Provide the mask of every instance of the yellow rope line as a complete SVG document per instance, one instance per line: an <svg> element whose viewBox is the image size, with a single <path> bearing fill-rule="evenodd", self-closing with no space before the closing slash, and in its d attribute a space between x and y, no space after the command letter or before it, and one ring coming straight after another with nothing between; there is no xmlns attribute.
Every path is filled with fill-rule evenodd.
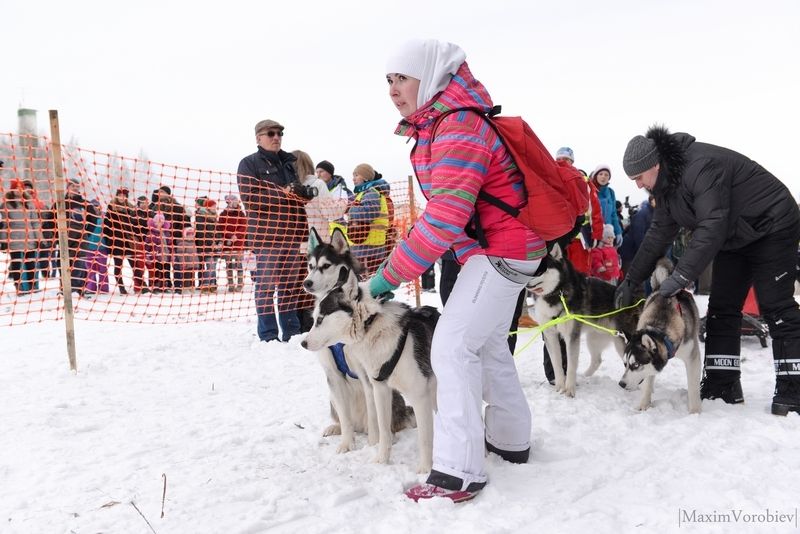
<svg viewBox="0 0 800 534"><path fill-rule="evenodd" d="M562 292L560 296L561 302L564 310L564 314L554 318L544 324L537 327L519 329L509 334L518 334L524 332L533 331L531 338L525 345L515 351L514 356L515 357L525 351L536 339L539 333L551 327L568 321L573 319L614 336L625 336L621 332L600 326L589 321L589 319L598 319L608 317L639 306L646 300L642 299L632 305L613 310L604 314L594 315L584 315L570 313Z"/></svg>

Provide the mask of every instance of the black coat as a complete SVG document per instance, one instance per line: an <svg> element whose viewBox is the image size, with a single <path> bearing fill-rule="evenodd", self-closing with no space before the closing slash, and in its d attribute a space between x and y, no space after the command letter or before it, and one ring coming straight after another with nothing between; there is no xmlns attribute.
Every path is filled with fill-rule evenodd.
<svg viewBox="0 0 800 534"><path fill-rule="evenodd" d="M248 247L253 248L299 245L307 237L308 231L307 220L303 203L300 199L286 194L282 189L299 180L294 164L297 157L282 150L276 154L259 147L257 152L242 159L237 170L237 178L240 196L245 208L248 222Z"/></svg>
<svg viewBox="0 0 800 534"><path fill-rule="evenodd" d="M103 235L109 248L110 256L125 256L132 255L135 251L137 242L142 242L141 237L144 233L142 227L146 227L147 221L139 216L136 207L128 203L120 203L115 200L108 205L103 224Z"/></svg>
<svg viewBox="0 0 800 534"><path fill-rule="evenodd" d="M635 283L640 283L651 273L658 258L664 254L681 227L691 230L692 236L687 248L676 267L677 273L688 281L696 280L720 250L735 250L750 244L771 233L791 229L800 229L800 212L789 190L783 183L757 163L742 155L726 148L695 141L694 137L685 133L670 134L665 128L655 127L648 130L647 137L656 141L661 165L653 193L656 198L656 206L650 227L626 275Z"/></svg>
<svg viewBox="0 0 800 534"><path fill-rule="evenodd" d="M184 228L191 225L191 219L184 206L178 203L171 195L168 199L160 200L156 203L157 210L163 213L166 220L170 222L170 232L175 239L180 236Z"/></svg>
<svg viewBox="0 0 800 534"><path fill-rule="evenodd" d="M222 237L218 227L218 216L210 212L205 208L201 208L195 213L196 229L195 242L198 254L202 257L207 257L220 254L216 246L222 242Z"/></svg>
<svg viewBox="0 0 800 534"><path fill-rule="evenodd" d="M96 226L101 223L99 214L95 207L78 194L68 194L65 199L68 246L73 252L88 246L88 236L94 233ZM56 241L58 237L56 204L54 203L49 211L42 213L42 226L43 238L47 241L51 242L57 247Z"/></svg>

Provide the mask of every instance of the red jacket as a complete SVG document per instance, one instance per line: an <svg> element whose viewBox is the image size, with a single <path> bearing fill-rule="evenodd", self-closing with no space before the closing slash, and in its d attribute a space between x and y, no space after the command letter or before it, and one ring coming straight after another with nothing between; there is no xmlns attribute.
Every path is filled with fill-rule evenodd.
<svg viewBox="0 0 800 534"><path fill-rule="evenodd" d="M247 220L243 210L227 208L220 213L218 221L218 230L221 232L223 241L223 252L242 252L245 248L245 239L247 231Z"/></svg>
<svg viewBox="0 0 800 534"><path fill-rule="evenodd" d="M592 267L591 276L607 281L612 282L617 281L620 277L620 263L619 256L616 249L612 246L602 246L591 250Z"/></svg>
<svg viewBox="0 0 800 534"><path fill-rule="evenodd" d="M592 182L588 182L590 190L590 204L591 234L592 238L599 241L602 240L604 221L596 187Z"/></svg>

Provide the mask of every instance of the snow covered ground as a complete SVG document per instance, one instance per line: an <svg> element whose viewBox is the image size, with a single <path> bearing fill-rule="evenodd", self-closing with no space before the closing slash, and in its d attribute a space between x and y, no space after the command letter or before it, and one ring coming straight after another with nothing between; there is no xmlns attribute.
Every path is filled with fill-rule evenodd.
<svg viewBox="0 0 800 534"><path fill-rule="evenodd" d="M610 352L595 377L580 379L576 399L557 395L543 377L540 340L516 359L534 417L532 460L526 465L510 465L493 455L488 458L489 484L476 500L458 506L443 500L412 503L401 492L423 478L414 473L416 449L415 429L398 433L390 465L372 464L365 436L358 436L358 450L341 455L335 453L339 437L321 438L321 431L329 422L327 386L315 356L300 347L300 336L286 344L257 342L254 320L173 325L77 322L78 374L69 372L61 321L0 328L3 364L0 387L0 533L93 533L430 532L611 532L797 532L800 417L773 417L769 412L774 380L771 349L761 349L756 338L743 339L745 405L735 406L705 401L701 415L688 415L684 369L679 361L670 364L656 382L653 407L644 413L635 410L640 392L625 392L617 386L623 364ZM425 303L438 304L438 295L424 294ZM710 524L699 521L727 519L731 522Z"/></svg>

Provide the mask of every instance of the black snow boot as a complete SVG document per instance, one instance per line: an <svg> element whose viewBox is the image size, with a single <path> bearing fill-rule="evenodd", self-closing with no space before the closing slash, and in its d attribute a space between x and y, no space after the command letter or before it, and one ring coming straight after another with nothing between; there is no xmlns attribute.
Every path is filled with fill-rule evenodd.
<svg viewBox="0 0 800 534"><path fill-rule="evenodd" d="M776 377L776 385L771 409L772 414L786 416L790 412L794 412L800 414L800 381L795 377Z"/></svg>
<svg viewBox="0 0 800 534"><path fill-rule="evenodd" d="M497 448L486 440L485 444L487 451L496 454L508 462L513 463L522 464L527 463L530 455L530 447L521 451L509 451Z"/></svg>
<svg viewBox="0 0 800 534"><path fill-rule="evenodd" d="M786 415L790 412L800 413L800 360L798 356L800 352L800 339L793 338L783 339L773 339L773 353L776 376L776 383L772 406L772 413L776 415Z"/></svg>
<svg viewBox="0 0 800 534"><path fill-rule="evenodd" d="M701 388L700 393L701 399L721 399L728 404L738 404L744 402L743 393L740 380L738 376L733 381L723 381L707 375L701 382Z"/></svg>

